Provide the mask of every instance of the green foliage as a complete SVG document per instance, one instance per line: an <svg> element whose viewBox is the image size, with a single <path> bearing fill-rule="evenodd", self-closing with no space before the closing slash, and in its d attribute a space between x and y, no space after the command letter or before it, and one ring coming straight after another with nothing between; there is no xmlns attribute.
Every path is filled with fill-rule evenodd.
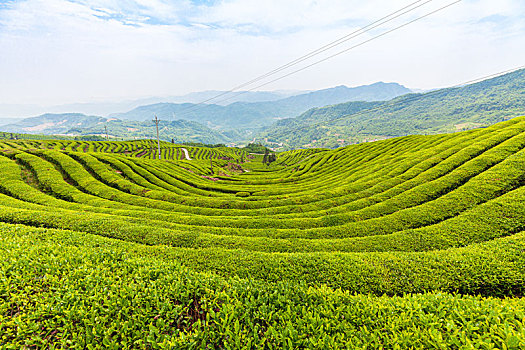
<svg viewBox="0 0 525 350"><path fill-rule="evenodd" d="M165 141L170 141L173 139L175 143L184 143L189 145L196 144L194 145L216 144L220 143L231 142L230 138L217 131L211 129L203 125L193 121L179 120L173 121L161 120L159 123L160 138ZM131 139L151 139L156 138L156 129L155 124L149 121L111 120L104 124L100 124L87 128L73 128L68 131L70 133L84 135L105 135L105 131L104 126L107 126L108 132L112 138Z"/></svg>
<svg viewBox="0 0 525 350"><path fill-rule="evenodd" d="M55 139L89 141L99 141L106 140L106 129L110 139L137 139L156 138L156 127L150 120L144 121L121 120L113 118L108 119L100 117L88 116L78 113L69 113L65 114L46 114L36 117L23 119L14 124L2 126L2 130L9 131L8 133L0 132L0 138L4 137L13 140L12 133L27 133L21 136L16 139ZM173 140L177 143L185 142L205 145L230 142L234 139L238 140L243 138L242 134L233 131L222 133L194 121L180 120L161 120L159 125L161 139L167 141ZM28 135L33 132L37 132L42 135ZM61 134L55 137L51 134Z"/></svg>
<svg viewBox="0 0 525 350"><path fill-rule="evenodd" d="M333 149L305 149L279 153L270 166L262 163L263 157L239 148L187 146L161 142L162 160L156 159L156 141L99 142L54 140L1 140L0 148L0 348L302 348L523 348L525 275L525 116L491 126L457 133L422 136L415 135Z"/></svg>
<svg viewBox="0 0 525 350"><path fill-rule="evenodd" d="M518 71L474 84L461 87L441 90L423 94L407 94L387 102L349 102L310 110L295 118L281 120L260 135L260 139L266 139L272 143L284 143L285 149L304 147L325 147L334 148L351 144L413 134L433 134L447 132L456 132L489 125L525 114L525 68Z"/></svg>
<svg viewBox="0 0 525 350"><path fill-rule="evenodd" d="M0 132L0 140L68 140L91 141L102 141L106 139L102 137L94 135L84 136L74 136L54 135L32 134L11 133L7 132Z"/></svg>
<svg viewBox="0 0 525 350"><path fill-rule="evenodd" d="M197 147L216 148L222 147L226 147L226 145L224 144L206 144L199 142L184 142L183 144L188 146Z"/></svg>
<svg viewBox="0 0 525 350"><path fill-rule="evenodd" d="M247 146L243 147L243 150L250 153L263 154L266 152L270 151L270 149L269 149L261 144L262 143L249 143Z"/></svg>
<svg viewBox="0 0 525 350"><path fill-rule="evenodd" d="M297 282L263 283L247 279L231 278L223 279L210 274L194 273L163 254L163 247L147 247L74 232L29 228L18 225L0 224L0 248L4 255L0 263L2 298L0 304L0 344L9 349L29 347L98 348L130 349L135 348L243 348L247 349L270 348L345 348L358 349L381 348L463 348L470 347L519 349L525 347L524 301L520 299L498 299L462 296L439 293L407 295L398 297L357 295L323 286L313 288Z"/></svg>

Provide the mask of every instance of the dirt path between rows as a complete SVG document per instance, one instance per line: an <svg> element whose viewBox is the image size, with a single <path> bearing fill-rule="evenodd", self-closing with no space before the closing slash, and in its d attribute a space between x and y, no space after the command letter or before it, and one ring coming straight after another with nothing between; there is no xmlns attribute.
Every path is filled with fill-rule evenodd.
<svg viewBox="0 0 525 350"><path fill-rule="evenodd" d="M189 153L187 149L183 148L180 149L184 152L185 156L185 159L188 160L192 160L189 155Z"/></svg>

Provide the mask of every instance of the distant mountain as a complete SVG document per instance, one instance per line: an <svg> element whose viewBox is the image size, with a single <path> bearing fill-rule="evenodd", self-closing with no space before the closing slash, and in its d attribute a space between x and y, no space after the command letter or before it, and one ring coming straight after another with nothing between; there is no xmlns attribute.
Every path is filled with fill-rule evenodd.
<svg viewBox="0 0 525 350"><path fill-rule="evenodd" d="M21 119L11 124L0 126L0 131L17 133L40 134L63 134L68 132L72 128L86 128L101 124L107 121L107 118L86 115L78 113L52 114L47 113L36 117Z"/></svg>
<svg viewBox="0 0 525 350"><path fill-rule="evenodd" d="M64 113L73 111L85 114L108 116L112 114L130 110L140 106L159 103L198 103L202 101L224 93L224 91L206 91L202 92L195 92L180 96L162 96L115 102L102 102L80 103L68 104L53 106L45 108L45 112L56 113ZM219 105L225 105L237 102L254 102L273 101L295 95L302 92L287 91L277 92L266 91L256 92L244 92L238 95L229 95L217 99ZM233 98L221 102L221 98L227 98L233 96Z"/></svg>
<svg viewBox="0 0 525 350"><path fill-rule="evenodd" d="M238 102L262 102L275 101L281 99L306 93L307 91L286 90L276 91L238 91L226 94L227 91L210 90L208 91L190 93L182 96L177 96L165 98L164 97L163 102L179 103L199 103L202 101L213 98L216 96L224 94L223 96L213 99L210 103L224 106Z"/></svg>
<svg viewBox="0 0 525 350"><path fill-rule="evenodd" d="M178 104L172 103L158 103L138 107L126 113L112 114L109 118L79 113L44 114L37 117L21 119L7 125L0 126L0 131L17 133L81 135L103 134L106 123L113 136L126 138L141 137L155 137L152 118L155 114L165 123L163 137L167 140L175 139L180 142L193 142L216 143L242 141L253 138L254 133L280 119L296 116L313 107L335 104L343 101L366 100L382 100L411 91L398 84L381 82L370 85L351 88L341 86L297 95L266 102L237 102L224 106L212 104L208 105L197 105L189 103ZM253 99L273 99L294 92L257 92L245 97ZM200 99L216 95L217 90L187 95L186 99Z"/></svg>
<svg viewBox="0 0 525 350"><path fill-rule="evenodd" d="M224 134L196 122L181 120L173 121L161 121L159 124L159 133L160 139L168 142L173 139L176 143L195 142L208 143L206 144L228 143L232 143L232 138L237 139L241 136L237 134ZM78 135L105 135L105 131L104 126L107 126L107 130L110 138L138 139L149 138L156 138L156 126L150 121L134 121L113 119L105 123L86 128L73 128L68 131L69 134Z"/></svg>
<svg viewBox="0 0 525 350"><path fill-rule="evenodd" d="M395 97L413 92L411 90L397 83L390 83L378 82L373 84L350 88L343 85L332 88L316 91L291 97L284 100L282 102L297 104L323 106L345 102L354 101L380 101L389 100Z"/></svg>
<svg viewBox="0 0 525 350"><path fill-rule="evenodd" d="M95 135L105 137L106 133L105 128L106 126L110 138L122 138L126 139L143 138L156 138L156 126L150 121L139 121L119 120L115 118L105 118L94 116L88 116L76 113L68 114L46 114L36 117L23 119L14 124L0 126L0 132L51 135L82 136ZM234 131L226 133L222 133L195 122L182 120L174 121L161 121L159 125L160 138L166 141L174 140L178 142L227 143L243 138L240 133Z"/></svg>
<svg viewBox="0 0 525 350"><path fill-rule="evenodd" d="M342 86L311 92L273 101L247 103L249 102L238 102L223 106L212 104L197 105L189 103L180 104L168 103L161 103L142 106L125 113L119 113L110 115L120 119L139 120L148 120L155 114L160 118L165 120L180 119L195 121L214 128L223 129L253 129L270 125L277 120L296 116L313 107L317 107L349 101L374 101L390 99L411 92L410 90L396 83L386 83L380 82L374 84L351 88Z"/></svg>
<svg viewBox="0 0 525 350"><path fill-rule="evenodd" d="M335 147L351 143L412 134L452 132L490 125L500 121L525 114L525 69L473 84L457 88L437 90L422 94L410 94L399 97L387 102L364 103L351 102L309 110L298 117L278 121L258 137L265 141L269 144L281 145L285 148L316 147Z"/></svg>
<svg viewBox="0 0 525 350"><path fill-rule="evenodd" d="M2 119L14 117L24 117L30 115L36 115L46 113L61 114L74 112L89 115L94 115L107 116L113 113L117 113L130 110L143 105L162 103L198 103L221 94L225 93L225 91L212 91L194 92L179 96L156 96L120 101L107 101L80 103L75 103L47 106L31 104L0 104L0 125L2 125ZM307 91L283 90L281 91L244 91L241 93L237 92L214 100L213 103L220 105L226 105L237 102L261 102L277 100L304 93Z"/></svg>

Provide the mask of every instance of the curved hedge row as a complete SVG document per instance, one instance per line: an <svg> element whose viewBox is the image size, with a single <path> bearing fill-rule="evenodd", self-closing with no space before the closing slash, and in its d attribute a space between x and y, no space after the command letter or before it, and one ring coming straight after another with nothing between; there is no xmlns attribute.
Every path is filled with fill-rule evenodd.
<svg viewBox="0 0 525 350"><path fill-rule="evenodd" d="M5 343L21 344L23 336L35 325L68 329L48 344L84 347L96 341L106 341L105 347L133 347L140 343L135 332L149 328L150 347L174 347L216 345L235 347L249 340L252 347L283 347L287 338L297 347L365 347L368 341L386 347L396 342L414 347L460 347L474 340L490 346L518 346L523 327L518 300L493 301L442 294L403 296L407 293L455 293L517 298L525 293L525 120L521 117L486 128L445 135L411 136L329 150L297 150L279 155L278 161L266 167L238 149L186 147L192 160L186 160L179 145L166 145L163 150L164 160L157 160L150 141L122 142L39 141L3 142L0 152L0 222L25 226L1 225L0 235L7 259L1 267L10 278L1 278L0 317L16 313L21 304L29 311L31 327L0 320ZM402 327L409 333L425 325L429 330L420 339L409 335L399 338L402 331L394 326L403 319L392 314L373 327L394 327L392 333L361 331L338 317L358 318L385 307L392 311L415 300L422 303L449 302L468 310L476 301L486 306L511 305L502 328L454 333L450 313L442 316L450 323L436 324L413 320ZM24 299L28 294L17 289L25 284L35 289L34 274L39 268L51 272L55 260L71 262L63 266L73 269L64 286L52 278L46 288L77 291L84 282L95 295L78 294L69 306L47 323L37 320L46 310L42 303ZM90 323L76 324L77 303L98 297L98 283L116 284L116 309L129 310L151 303L164 304L164 295L172 295L172 303L157 310L146 306L133 318L121 316L104 319L99 330ZM371 303L366 312L349 311L323 317L321 299L329 300L326 311L351 300L358 305ZM323 328L316 339L309 324L334 325L337 319L357 337L349 338ZM261 319L256 313L275 289L279 291L269 305L288 318L273 318L269 312ZM95 280L76 275L98 261L101 273ZM294 318L285 308L305 307L304 318ZM126 295L139 291L140 304L130 306ZM27 260L16 257L24 245L31 247ZM157 292L134 282L145 279L159 288ZM99 305L85 312L98 317L106 307ZM159 275L159 269L168 269L177 284ZM67 334L90 328L92 333L79 334L77 342ZM107 274L110 270L119 271L123 285ZM48 334L24 346L44 345ZM169 324L147 321L155 311L161 320ZM17 265L19 280L9 271ZM422 315L415 306L410 304L409 311ZM351 295L347 293L370 293L378 296ZM258 305L243 311L240 305ZM241 318L237 321L226 317L230 314ZM117 334L111 327L126 329ZM221 302L207 304L211 297ZM12 300L22 298L15 308ZM301 295L304 301L289 295Z"/></svg>
<svg viewBox="0 0 525 350"><path fill-rule="evenodd" d="M138 348L240 348L251 349L310 348L345 348L358 349L381 348L463 348L472 347L517 349L525 347L525 303L523 299L498 299L462 296L439 293L407 295L398 297L358 295L324 286L309 287L301 283L279 282L271 283L239 278L220 278L211 274L195 273L183 267L165 248L136 245L68 231L33 229L17 225L0 224L0 250L4 252L0 264L0 344L8 349L37 347L84 348L96 347L125 349Z"/></svg>

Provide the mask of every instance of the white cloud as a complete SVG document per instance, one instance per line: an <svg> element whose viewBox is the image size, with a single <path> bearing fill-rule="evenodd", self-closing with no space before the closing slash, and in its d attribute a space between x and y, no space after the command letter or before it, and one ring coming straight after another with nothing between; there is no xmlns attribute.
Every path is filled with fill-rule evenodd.
<svg viewBox="0 0 525 350"><path fill-rule="evenodd" d="M364 1L326 0L226 0L206 5L196 5L189 1L103 0L86 1L46 0L27 0L0 7L0 103L34 103L49 104L135 97L153 95L172 95L207 89L227 89L253 78L321 46L408 4L414 0L393 1L383 0ZM343 84L358 85L379 81L396 81L412 87L428 88L449 85L522 64L521 59L524 55L525 5L521 0L465 0L459 4L319 65L270 85L264 89L315 89ZM414 18L453 0L435 0L405 18ZM377 29L343 45L339 49L352 46L382 31ZM404 22L400 19L390 24L391 28Z"/></svg>

